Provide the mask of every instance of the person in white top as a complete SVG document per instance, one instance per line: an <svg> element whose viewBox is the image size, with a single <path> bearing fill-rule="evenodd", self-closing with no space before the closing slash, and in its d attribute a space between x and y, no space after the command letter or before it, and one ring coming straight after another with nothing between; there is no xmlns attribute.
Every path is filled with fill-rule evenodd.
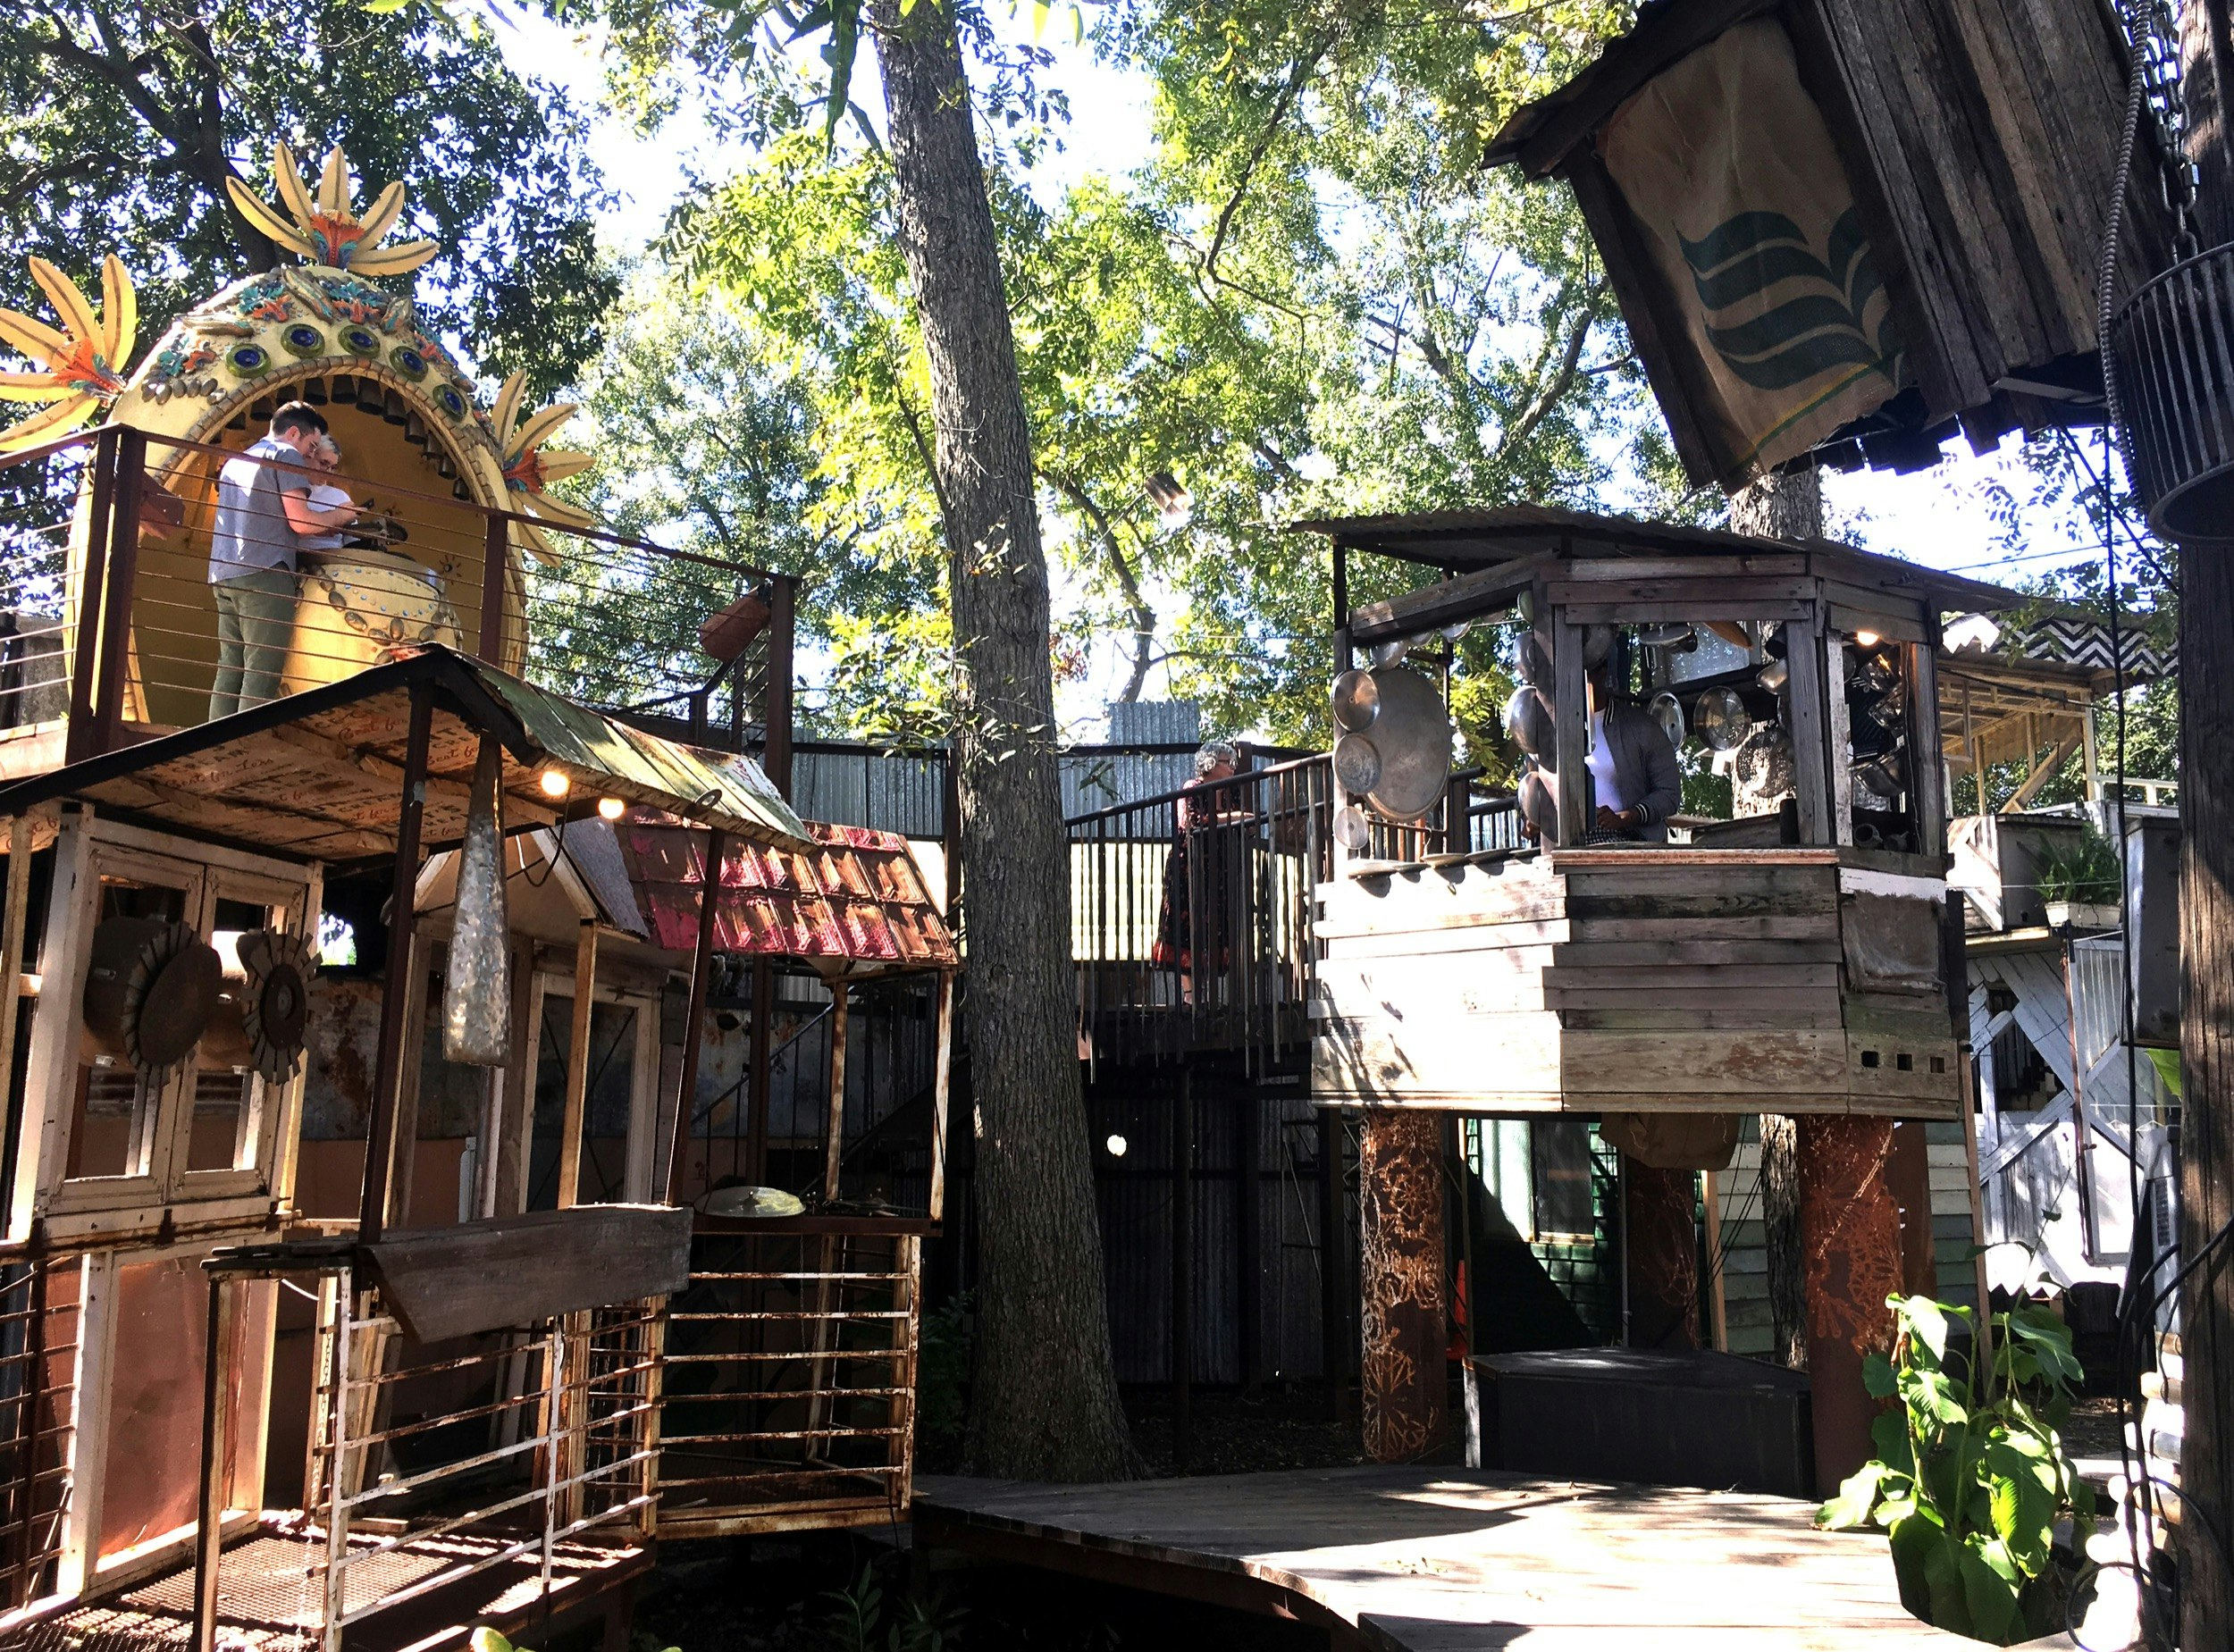
<svg viewBox="0 0 2234 1652"><path fill-rule="evenodd" d="M310 506L327 514L327 520L338 526L352 522L358 510L348 491L329 482L314 482L307 498ZM313 472L331 476L338 468L341 456L337 442L328 433L320 433L306 455ZM298 550L329 551L342 549L348 541L346 534L332 531L297 536Z"/></svg>

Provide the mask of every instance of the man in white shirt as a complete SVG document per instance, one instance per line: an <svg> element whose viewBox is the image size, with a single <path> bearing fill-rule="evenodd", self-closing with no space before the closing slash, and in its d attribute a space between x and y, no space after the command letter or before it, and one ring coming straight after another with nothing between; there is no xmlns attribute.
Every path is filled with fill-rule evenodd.
<svg viewBox="0 0 2234 1652"><path fill-rule="evenodd" d="M305 403L289 402L275 411L268 433L220 469L208 574L217 611L219 658L207 715L213 720L276 698L296 610L298 535L328 532L352 519L356 509L321 510L309 500L312 479L298 465L311 441L325 431L324 417Z"/></svg>

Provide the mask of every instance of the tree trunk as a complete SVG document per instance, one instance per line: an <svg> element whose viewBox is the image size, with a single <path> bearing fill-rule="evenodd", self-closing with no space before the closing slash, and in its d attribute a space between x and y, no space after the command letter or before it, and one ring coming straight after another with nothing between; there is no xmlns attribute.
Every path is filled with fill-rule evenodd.
<svg viewBox="0 0 2234 1652"><path fill-rule="evenodd" d="M2179 1240L2183 1264L2201 1255L2234 1214L2234 562L2223 549L2205 547L2181 557L2179 614L2181 874L2180 877L2182 1088ZM2207 1534L2234 1530L2234 1254L2223 1241L2187 1281L2181 1303L2184 1426L2180 1471L2184 1494L2194 1514L2179 1526L2184 1647L2221 1646L2234 1618L2234 1583L2225 1552Z"/></svg>
<svg viewBox="0 0 2234 1652"><path fill-rule="evenodd" d="M970 969L965 1019L975 1089L981 1291L967 1457L972 1472L1009 1478L1080 1480L1129 1477L1135 1470L1111 1357L1099 1232L1074 1037L1076 1013L1069 943L1068 863L1058 792L1049 652L1050 594L1037 512L1030 444L997 250L953 16L938 0L872 0L868 9L883 71L902 240L927 345L958 673L954 731Z"/></svg>
<svg viewBox="0 0 2234 1652"><path fill-rule="evenodd" d="M2183 1266L2194 1264L2234 1214L2234 565L2222 547L2205 546L2183 553L2179 570L2181 860L2180 880L2182 1092L2178 1242ZM2234 1618L2234 1576L2222 1535L2234 1529L2234 1254L2221 1242L2183 1287L2181 1304L2183 1436L2179 1474L2188 1514L2178 1529L2182 1647L2224 1646ZM2188 148L2198 168L2197 232L2205 248L2234 238L2234 143L2221 88L2234 67L2226 0L2191 1L2182 14L2183 92L2189 114Z"/></svg>
<svg viewBox="0 0 2234 1652"><path fill-rule="evenodd" d="M1796 1371L1808 1365L1807 1324L1800 1240L1800 1183L1797 1125L1789 1116L1764 1115L1761 1120L1762 1204L1774 1356L1779 1363ZM1796 472L1769 474L1731 498L1730 524L1734 531L1789 540L1819 537L1824 531L1819 473L1811 468Z"/></svg>

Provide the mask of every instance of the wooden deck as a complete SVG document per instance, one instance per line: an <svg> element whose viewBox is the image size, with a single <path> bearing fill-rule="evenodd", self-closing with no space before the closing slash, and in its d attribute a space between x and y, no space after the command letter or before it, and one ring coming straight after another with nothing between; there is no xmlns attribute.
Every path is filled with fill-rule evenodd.
<svg viewBox="0 0 2234 1652"><path fill-rule="evenodd" d="M1487 1472L1407 1467L1360 1467L1070 1487L920 1476L913 1510L918 1543L1319 1623L1333 1645L1393 1652L1632 1652L1647 1646L1658 1652L1948 1652L1978 1644L1920 1625L1902 1609L1882 1536L1816 1531L1809 1503L1753 1495L1546 1481Z"/></svg>

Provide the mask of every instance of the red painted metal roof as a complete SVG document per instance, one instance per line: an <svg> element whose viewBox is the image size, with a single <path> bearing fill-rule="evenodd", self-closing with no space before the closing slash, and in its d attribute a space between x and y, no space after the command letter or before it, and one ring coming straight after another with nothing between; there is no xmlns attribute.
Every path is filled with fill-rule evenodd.
<svg viewBox="0 0 2234 1652"><path fill-rule="evenodd" d="M903 837L863 828L810 822L810 851L794 851L731 840L722 860L715 945L723 952L874 967L949 968L958 962L954 942ZM697 941L708 834L639 810L618 826L618 837L655 944L677 951L693 950Z"/></svg>

